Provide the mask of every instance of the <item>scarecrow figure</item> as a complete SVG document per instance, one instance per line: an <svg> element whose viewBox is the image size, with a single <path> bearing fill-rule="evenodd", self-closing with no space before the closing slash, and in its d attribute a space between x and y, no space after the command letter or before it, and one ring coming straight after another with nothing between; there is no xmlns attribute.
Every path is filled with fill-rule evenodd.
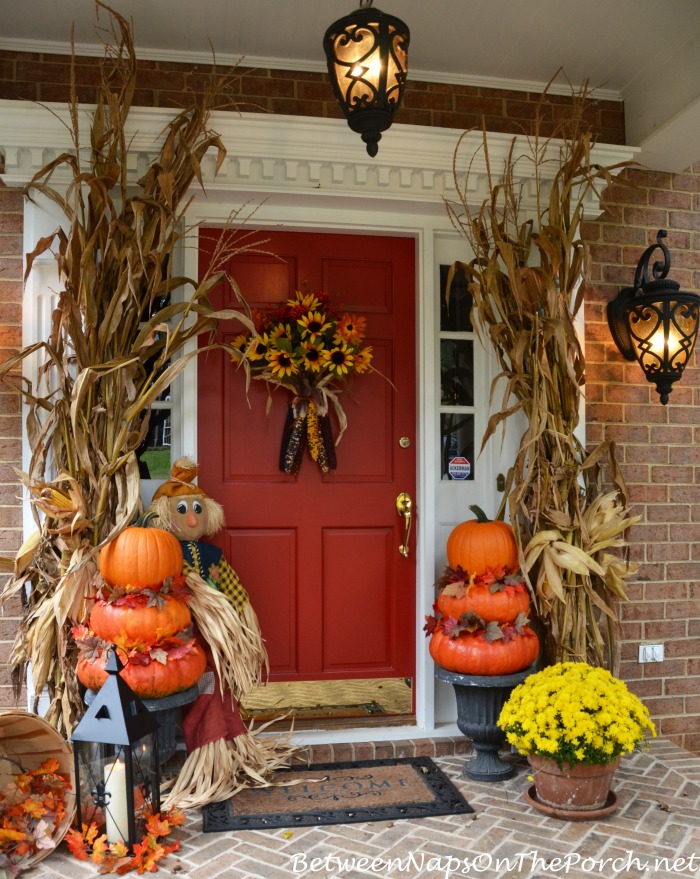
<svg viewBox="0 0 700 879"><path fill-rule="evenodd" d="M207 669L199 683L199 697L190 705L182 708L183 730L188 757L165 804L181 808L193 808L228 798L244 787L264 785L271 771L286 763L291 751L287 743L281 747L276 741L262 740L246 729L239 712L238 700L260 682L263 667L267 670L268 660L258 621L247 594L237 575L218 547L202 541L202 537L211 537L225 526L222 506L207 496L194 482L199 466L189 458L180 458L172 467L171 478L156 490L149 509L159 517L156 524L175 535L181 543L184 559L183 573L192 596L190 607L198 632L199 639L207 653Z"/></svg>

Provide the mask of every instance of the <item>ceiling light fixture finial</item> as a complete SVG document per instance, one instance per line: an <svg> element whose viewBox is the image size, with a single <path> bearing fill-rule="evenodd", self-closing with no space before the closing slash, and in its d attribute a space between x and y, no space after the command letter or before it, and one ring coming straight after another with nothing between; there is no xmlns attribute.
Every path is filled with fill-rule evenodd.
<svg viewBox="0 0 700 879"><path fill-rule="evenodd" d="M332 88L351 129L361 135L370 156L376 156L382 132L391 126L394 113L401 104L407 76L407 56L410 34L408 27L399 19L371 7L372 0L360 0L360 8L335 22L327 29L323 42Z"/></svg>

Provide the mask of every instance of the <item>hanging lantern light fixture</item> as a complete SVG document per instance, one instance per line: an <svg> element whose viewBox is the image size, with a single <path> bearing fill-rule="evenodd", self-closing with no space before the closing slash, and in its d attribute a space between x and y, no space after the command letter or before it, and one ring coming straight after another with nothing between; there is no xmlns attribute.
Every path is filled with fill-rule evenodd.
<svg viewBox="0 0 700 879"><path fill-rule="evenodd" d="M659 230L656 243L645 250L637 266L633 288L623 288L607 308L608 323L615 343L624 357L631 361L637 359L648 380L656 385L662 404L666 404L673 385L681 376L692 354L697 335L700 318L700 295L680 290L680 283L666 278L670 268L670 254L663 241L667 234L666 230ZM652 267L653 280L649 280L649 260L657 247L663 252L663 261L655 261Z"/></svg>
<svg viewBox="0 0 700 879"><path fill-rule="evenodd" d="M382 132L390 127L394 113L401 103L407 76L407 56L410 34L408 27L398 18L371 7L372 0L361 0L360 8L335 22L327 29L323 42L331 82L335 96L352 130L360 134L371 157L376 156Z"/></svg>

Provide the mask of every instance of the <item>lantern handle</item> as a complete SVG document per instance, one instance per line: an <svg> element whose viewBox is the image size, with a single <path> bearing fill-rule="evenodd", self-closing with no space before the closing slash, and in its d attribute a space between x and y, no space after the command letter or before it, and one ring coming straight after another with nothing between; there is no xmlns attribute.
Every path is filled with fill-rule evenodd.
<svg viewBox="0 0 700 879"><path fill-rule="evenodd" d="M649 281L649 261L653 252L658 248L662 251L664 258L663 262L658 260L653 263L652 270L652 275L655 280L661 280L667 277L671 264L669 251L662 239L667 238L667 230L662 229L657 232L657 238L656 243L649 246L643 253L639 260L635 274L634 283L634 290L635 292L646 286Z"/></svg>

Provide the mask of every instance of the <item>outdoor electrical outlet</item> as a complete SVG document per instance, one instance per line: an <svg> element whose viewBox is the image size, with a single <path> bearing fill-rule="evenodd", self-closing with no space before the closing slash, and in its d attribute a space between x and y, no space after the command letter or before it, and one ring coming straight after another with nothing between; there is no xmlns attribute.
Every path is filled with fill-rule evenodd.
<svg viewBox="0 0 700 879"><path fill-rule="evenodd" d="M639 645L639 663L658 662L664 662L664 644L646 644L644 645Z"/></svg>

